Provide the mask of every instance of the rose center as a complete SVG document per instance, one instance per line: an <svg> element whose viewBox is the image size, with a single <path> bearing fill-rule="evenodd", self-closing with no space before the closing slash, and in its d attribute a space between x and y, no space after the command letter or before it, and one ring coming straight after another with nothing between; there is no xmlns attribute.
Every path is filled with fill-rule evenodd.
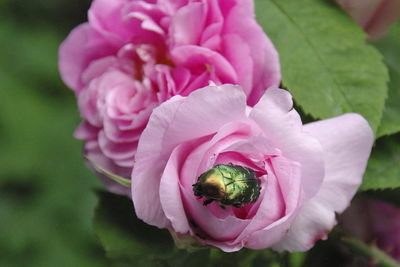
<svg viewBox="0 0 400 267"><path fill-rule="evenodd" d="M214 201L218 202L222 206L233 206L237 208L241 207L244 205L255 202L259 197L261 188L259 180L254 170L244 166L229 164L219 164L199 176L197 183L193 184L193 189L194 195L200 198L205 197L203 204L207 205Z"/></svg>

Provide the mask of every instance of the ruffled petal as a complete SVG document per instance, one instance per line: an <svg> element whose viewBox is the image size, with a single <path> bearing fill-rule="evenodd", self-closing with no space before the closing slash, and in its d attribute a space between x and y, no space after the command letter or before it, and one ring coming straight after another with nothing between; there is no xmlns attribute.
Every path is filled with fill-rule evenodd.
<svg viewBox="0 0 400 267"><path fill-rule="evenodd" d="M273 142L273 145L281 150L284 157L290 160L300 163L301 167L301 176L305 199L309 199L317 193L320 188L324 175L324 157L321 145L317 139L302 130L302 123L299 114L292 108L293 104L290 93L285 90L274 88L269 88L260 101L255 106L249 116L256 121L265 134L265 137Z"/></svg>
<svg viewBox="0 0 400 267"><path fill-rule="evenodd" d="M78 91L82 85L82 74L91 62L99 58L105 57L116 52L116 48L107 42L97 33L96 33L88 23L84 23L75 28L61 45L59 51L59 68L62 79L69 87L76 91Z"/></svg>
<svg viewBox="0 0 400 267"><path fill-rule="evenodd" d="M302 251L307 250L312 247L317 240L325 238L328 232L336 223L335 217L335 213L341 213L349 204L361 182L362 178L373 143L373 133L368 123L364 118L357 114L347 114L332 119L315 122L305 126L304 130L318 139L322 146L324 151L325 165L325 177L320 190L316 196L304 204L299 215L294 222L288 234L280 243L275 246L275 250Z"/></svg>
<svg viewBox="0 0 400 267"><path fill-rule="evenodd" d="M230 83L237 84L237 73L228 60L219 53L203 47L192 45L183 45L175 48L171 50L171 58L176 65L190 69L194 75L199 75L205 72L211 72L212 69L216 74L222 83Z"/></svg>
<svg viewBox="0 0 400 267"><path fill-rule="evenodd" d="M179 112L177 112L173 122L165 133L164 138L164 144L173 147L181 143L211 134L216 133L221 126L232 122L246 119L245 111L246 107L246 99L245 95L239 86L229 85L223 85L221 86L209 86L195 91L186 98L184 102L179 108ZM206 123L198 123L200 122L208 122Z"/></svg>
<svg viewBox="0 0 400 267"><path fill-rule="evenodd" d="M265 34L262 28L257 23L254 18L254 9L252 1L235 1L236 3L230 11L226 18L224 29L224 34L233 34L238 36L247 43L247 47L249 47L250 55L252 62L252 89L251 93L248 97L248 102L250 106L255 105L267 88L274 86L278 87L281 79L280 70L279 56L273 44ZM245 78L243 73L241 78L239 75L239 79L241 82Z"/></svg>
<svg viewBox="0 0 400 267"><path fill-rule="evenodd" d="M150 224L157 226L161 228L166 226L167 220L161 206L159 193L160 179L169 157L174 148L178 145L190 140L194 140L199 137L203 137L214 133L223 125L230 122L245 119L246 98L243 92L239 87L231 85L224 85L222 86L210 86L196 91L186 98L176 96L161 105L154 110L150 118L149 122L140 139L136 156L136 162L132 174L132 193L136 211L138 217ZM207 124L199 124L198 121L207 122Z"/></svg>
<svg viewBox="0 0 400 267"><path fill-rule="evenodd" d="M194 45L198 44L204 25L206 17L204 3L192 3L179 9L177 13L172 17L170 32L170 36L173 46L186 45Z"/></svg>
<svg viewBox="0 0 400 267"><path fill-rule="evenodd" d="M164 155L161 149L163 145L165 132L169 129L174 119L179 108L183 102L183 98L179 96L175 96L154 110L147 126L143 133L138 146L138 151L136 154L136 160L132 174L132 197L135 208L136 215L147 223L164 229L168 224L167 218L165 216L161 206L159 191L161 175L168 159L168 155Z"/></svg>

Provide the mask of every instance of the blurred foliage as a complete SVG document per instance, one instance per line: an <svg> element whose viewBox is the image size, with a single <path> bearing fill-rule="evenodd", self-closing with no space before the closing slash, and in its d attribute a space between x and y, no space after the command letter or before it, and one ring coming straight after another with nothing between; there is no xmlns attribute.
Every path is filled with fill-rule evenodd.
<svg viewBox="0 0 400 267"><path fill-rule="evenodd" d="M190 252L184 249L179 249L175 246L172 238L168 230L160 229L146 224L137 218L135 215L132 203L128 198L105 192L99 192L98 194L100 201L95 213L94 224L96 232L100 238L111 264L118 267L129 266L133 263L138 266L152 266L156 267L160 266L183 267L187 266L196 267L215 267L219 266L242 267L263 267L267 266L276 267L282 266L301 267L304 259L304 253L295 253L290 255L287 253L280 254L269 249L256 251L247 249L243 249L237 252L231 253L224 253L218 249L206 247L192 248Z"/></svg>
<svg viewBox="0 0 400 267"><path fill-rule="evenodd" d="M86 14L92 0L37 0L33 1L15 0L0 0L0 13L2 14L2 18L6 16L6 21L12 21L18 23L20 27L24 27L29 28L33 26L46 27L52 27L61 37L60 41L64 38L67 33L74 27L80 23L86 21Z"/></svg>
<svg viewBox="0 0 400 267"><path fill-rule="evenodd" d="M390 76L389 88L389 92L388 97L386 101L381 124L378 130L378 136L393 134L400 131L400 104L400 48L400 21L391 27L389 34L375 43L376 47L381 51L384 56L384 60L388 67Z"/></svg>
<svg viewBox="0 0 400 267"><path fill-rule="evenodd" d="M400 197L399 199L400 193L400 187L393 189L372 190L368 190L359 195L362 197L365 197L379 200L384 201L400 208Z"/></svg>
<svg viewBox="0 0 400 267"><path fill-rule="evenodd" d="M2 20L0 27L0 128L0 266L105 266L104 253L92 229L91 221L96 200L92 189L101 186L96 177L84 166L81 154L81 143L72 137L73 131L80 121L73 94L64 86L59 77L57 69L57 54L58 46L72 27L85 19L89 1L75 1L70 0L12 1L2 0L0 4L0 16Z"/></svg>

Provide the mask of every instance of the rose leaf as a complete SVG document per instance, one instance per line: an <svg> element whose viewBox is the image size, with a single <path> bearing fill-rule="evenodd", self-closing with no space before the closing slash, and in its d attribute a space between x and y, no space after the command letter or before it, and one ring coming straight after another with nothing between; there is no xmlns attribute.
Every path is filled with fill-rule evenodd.
<svg viewBox="0 0 400 267"><path fill-rule="evenodd" d="M400 131L400 59L400 33L400 21L397 24L393 26L389 34L375 43L376 47L381 51L384 56L384 60L389 68L390 79L389 86L389 93L385 106L383 113L382 122L378 129L377 136L389 135Z"/></svg>
<svg viewBox="0 0 400 267"><path fill-rule="evenodd" d="M309 114L318 119L327 118L345 113L354 112L363 115L369 122L375 133L381 121L384 105L388 89L387 85L388 77L387 69L382 60L382 56L376 48L366 43L366 35L358 25L353 21L331 1L321 0L256 0L256 9L257 19L273 42L279 52L282 72L282 86L290 90L296 102L301 106L305 113Z"/></svg>
<svg viewBox="0 0 400 267"><path fill-rule="evenodd" d="M374 147L373 147L371 156L369 160L366 172L364 176L363 182L360 188L360 191L363 191L371 189L392 189L400 187L400 136L398 133L397 135L387 136L378 139Z"/></svg>

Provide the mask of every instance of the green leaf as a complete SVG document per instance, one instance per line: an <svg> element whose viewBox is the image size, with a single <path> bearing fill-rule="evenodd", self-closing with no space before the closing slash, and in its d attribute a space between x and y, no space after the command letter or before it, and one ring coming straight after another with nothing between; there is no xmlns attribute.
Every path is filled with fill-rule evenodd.
<svg viewBox="0 0 400 267"><path fill-rule="evenodd" d="M363 182L360 188L360 191L363 191L371 189L391 189L395 188L400 187L400 135L393 135L378 139L372 151L364 178Z"/></svg>
<svg viewBox="0 0 400 267"><path fill-rule="evenodd" d="M341 114L351 112L359 113L367 119L375 133L380 123L384 106L384 101L387 95L387 86L388 76L386 67L383 63L381 54L372 46L365 42L366 36L358 26L331 1L321 0L256 0L256 12L258 20L277 48L280 56L283 86L289 89L297 102L305 112L316 118L327 118Z"/></svg>
<svg viewBox="0 0 400 267"><path fill-rule="evenodd" d="M384 56L385 63L388 65L390 77L389 90L389 95L386 101L381 124L379 127L377 135L380 136L393 134L400 131L400 61L400 22L392 27L392 29L388 35L377 42L375 44Z"/></svg>

